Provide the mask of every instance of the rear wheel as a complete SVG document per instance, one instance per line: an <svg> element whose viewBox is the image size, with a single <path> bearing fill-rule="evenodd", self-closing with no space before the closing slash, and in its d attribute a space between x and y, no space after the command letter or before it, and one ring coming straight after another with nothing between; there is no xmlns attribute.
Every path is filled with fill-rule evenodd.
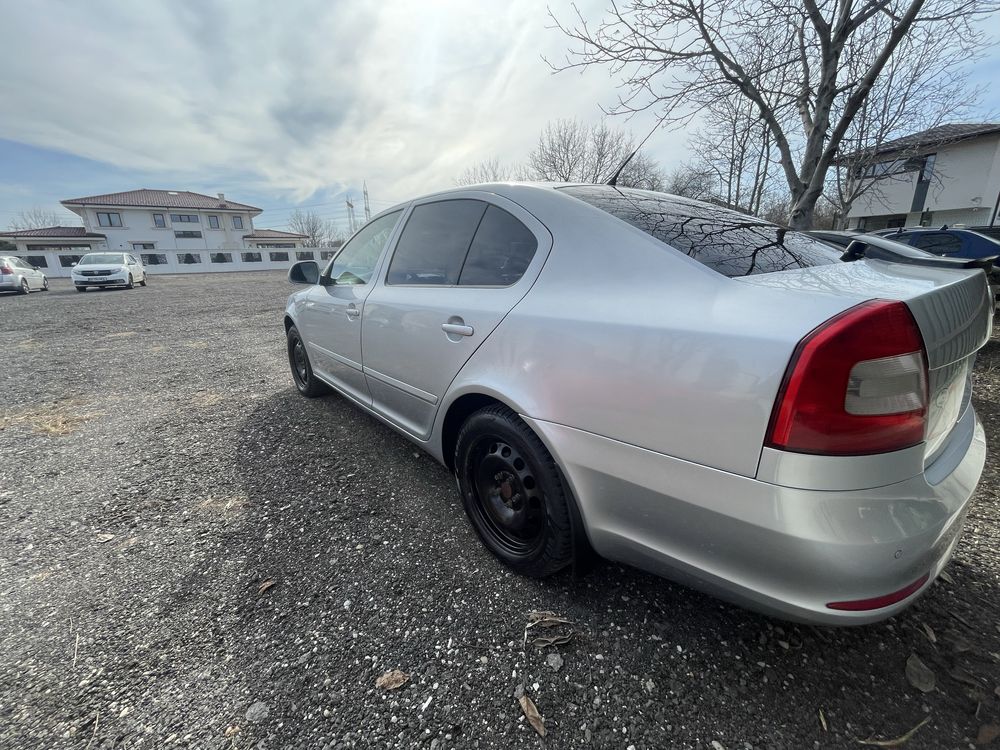
<svg viewBox="0 0 1000 750"><path fill-rule="evenodd" d="M26 278L22 278L20 286L20 291L19 289L20 294L25 295L29 294L30 290L29 284Z"/></svg>
<svg viewBox="0 0 1000 750"><path fill-rule="evenodd" d="M125 288L129 289L133 289L134 287L133 277L130 273L128 276L127 284L126 282Z"/></svg>
<svg viewBox="0 0 1000 750"><path fill-rule="evenodd" d="M573 540L568 497L555 462L541 441L513 411L502 405L494 405L475 412L464 424L457 440L455 459L456 473L465 509L473 526L488 549L502 561L521 574L539 578L569 567L573 560Z"/></svg>
<svg viewBox="0 0 1000 750"><path fill-rule="evenodd" d="M49 289L49 281L47 277L43 277L42 290L43 291L48 291Z"/></svg>
<svg viewBox="0 0 1000 750"><path fill-rule="evenodd" d="M147 283L147 275L144 271L141 281L139 282L139 286L146 287Z"/></svg>
<svg viewBox="0 0 1000 750"><path fill-rule="evenodd" d="M287 333L287 347L289 362L295 384L299 392L306 397L313 398L323 395L330 390L325 383L316 378L312 370L304 343L296 327L291 325Z"/></svg>

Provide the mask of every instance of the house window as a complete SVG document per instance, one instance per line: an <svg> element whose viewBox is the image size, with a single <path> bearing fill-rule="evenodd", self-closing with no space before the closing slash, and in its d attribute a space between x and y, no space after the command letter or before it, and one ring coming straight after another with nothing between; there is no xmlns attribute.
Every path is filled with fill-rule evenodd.
<svg viewBox="0 0 1000 750"><path fill-rule="evenodd" d="M177 257L178 263L184 265L197 264L201 264L201 257L199 253L178 253Z"/></svg>
<svg viewBox="0 0 1000 750"><path fill-rule="evenodd" d="M171 221L175 223L199 223L199 219L197 215L181 214L171 214L170 217Z"/></svg>
<svg viewBox="0 0 1000 750"><path fill-rule="evenodd" d="M243 222L243 218L240 216L232 216L232 224L234 229L241 230L244 228Z"/></svg>
<svg viewBox="0 0 1000 750"><path fill-rule="evenodd" d="M220 224L218 215L209 215L208 217L209 225L211 229L220 229Z"/></svg>
<svg viewBox="0 0 1000 750"><path fill-rule="evenodd" d="M158 228L165 228L165 221L164 214L158 214L154 213L153 215L154 226Z"/></svg>
<svg viewBox="0 0 1000 750"><path fill-rule="evenodd" d="M132 242L133 250L137 251L146 250L151 250L155 249L155 243Z"/></svg>
<svg viewBox="0 0 1000 750"><path fill-rule="evenodd" d="M298 261L307 260L312 260L316 257L313 251L296 251L296 257Z"/></svg>
<svg viewBox="0 0 1000 750"><path fill-rule="evenodd" d="M45 256L39 255L30 255L22 257L28 264L38 268L47 268L48 266Z"/></svg>
<svg viewBox="0 0 1000 750"><path fill-rule="evenodd" d="M210 261L213 263L232 263L232 254L219 252L220 253L210 253Z"/></svg>
<svg viewBox="0 0 1000 750"><path fill-rule="evenodd" d="M287 261L289 260L289 253L282 251L280 252L270 252L269 255L270 261L274 262Z"/></svg>
<svg viewBox="0 0 1000 750"><path fill-rule="evenodd" d="M258 243L256 246L259 248L265 248L269 249L274 248L293 248L295 247L294 243Z"/></svg>
<svg viewBox="0 0 1000 750"><path fill-rule="evenodd" d="M328 260L332 258L336 255L337 250L320 250L320 258L323 260Z"/></svg>
<svg viewBox="0 0 1000 750"><path fill-rule="evenodd" d="M142 260L145 265L165 265L167 262L167 257L165 254L149 253L143 253L141 256Z"/></svg>
<svg viewBox="0 0 1000 750"><path fill-rule="evenodd" d="M175 231L175 238L202 238L202 232L200 231Z"/></svg>
<svg viewBox="0 0 1000 750"><path fill-rule="evenodd" d="M247 263L254 262L262 262L262 254L258 252L244 252L240 255L242 256L242 261Z"/></svg>
<svg viewBox="0 0 1000 750"><path fill-rule="evenodd" d="M97 214L98 218L98 222L101 227L123 227L120 213L98 212Z"/></svg>
<svg viewBox="0 0 1000 750"><path fill-rule="evenodd" d="M72 266L80 260L84 256L80 255L60 255L59 259L61 267L67 268Z"/></svg>

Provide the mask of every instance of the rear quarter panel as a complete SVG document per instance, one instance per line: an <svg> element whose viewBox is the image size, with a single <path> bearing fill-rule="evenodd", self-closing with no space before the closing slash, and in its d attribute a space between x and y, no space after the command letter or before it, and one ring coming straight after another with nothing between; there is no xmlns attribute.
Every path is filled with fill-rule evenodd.
<svg viewBox="0 0 1000 750"><path fill-rule="evenodd" d="M549 195L524 196L525 205L553 234L555 244L535 285L473 356L454 381L439 416L439 421L452 400L469 391L494 394L526 416L591 432L682 459L747 476L755 475L773 402L794 346L808 331L860 299L746 285L724 277L603 212L552 190Z"/></svg>

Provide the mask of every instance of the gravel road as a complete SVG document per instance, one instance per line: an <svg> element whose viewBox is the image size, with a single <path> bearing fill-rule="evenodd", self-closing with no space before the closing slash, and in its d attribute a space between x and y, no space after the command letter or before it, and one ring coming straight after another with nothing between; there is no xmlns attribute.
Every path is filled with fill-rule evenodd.
<svg viewBox="0 0 1000 750"><path fill-rule="evenodd" d="M801 627L758 616L647 574L602 562L585 574L535 582L512 575L484 551L466 521L449 473L393 432L333 395L313 402L297 396L287 372L280 313L290 288L279 273L152 277L148 289L75 293L63 279L48 293L0 300L0 748L500 748L842 748L899 737L920 725L905 748L966 748L1000 719L1000 481L995 446L1000 445L1000 340L994 339L978 358L976 404L994 448L949 575L904 615L875 626L849 630ZM550 610L573 622L527 636L573 635L566 646L524 646L528 612ZM926 694L909 684L905 666L914 653L932 673L935 686ZM536 704L548 731L544 740L530 727L516 698L524 692ZM409 675L403 687L384 691L375 680L393 668Z"/></svg>

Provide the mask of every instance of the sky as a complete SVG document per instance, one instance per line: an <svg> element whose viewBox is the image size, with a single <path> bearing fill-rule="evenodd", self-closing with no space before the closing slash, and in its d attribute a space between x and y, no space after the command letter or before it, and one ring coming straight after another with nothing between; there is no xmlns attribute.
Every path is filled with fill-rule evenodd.
<svg viewBox="0 0 1000 750"><path fill-rule="evenodd" d="M63 2L59 0L0 0L0 217L2 228L21 210L37 206L59 211L65 225L79 222L58 204L60 199L140 188L179 189L226 196L265 209L254 226L286 229L290 212L297 206L346 225L345 197L352 196L360 211L362 183L368 186L373 213L416 195L451 186L467 167L490 157L522 162L547 121L562 116L595 123L614 101L616 79L607 69L553 74L542 58L559 59L568 41L554 29L541 0L445 0L357 2L338 0L168 0ZM688 158L686 131L658 131L643 149L668 169ZM969 73L974 81L1000 80L1000 51L995 50ZM642 137L653 124L652 114L615 122ZM579 0L584 17L597 19L608 0ZM993 86L984 99L984 110L1000 113L1000 87ZM572 11L569 0L549 0L553 12L566 19Z"/></svg>

